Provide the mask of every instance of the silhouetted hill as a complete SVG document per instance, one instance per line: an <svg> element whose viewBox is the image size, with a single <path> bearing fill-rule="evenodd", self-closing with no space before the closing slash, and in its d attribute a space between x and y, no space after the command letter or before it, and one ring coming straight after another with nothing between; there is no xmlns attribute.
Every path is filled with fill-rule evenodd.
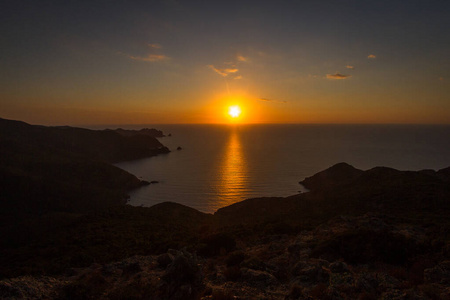
<svg viewBox="0 0 450 300"><path fill-rule="evenodd" d="M128 160L132 160L169 152L169 150L165 147L147 131L101 130L92 130L65 126L63 127L56 127L34 126L23 122L0 119L0 140L3 150L15 150L11 146L20 148L19 150L28 152L34 155L38 155L45 151L49 151L52 153L61 153L79 156L93 160L99 160L107 162L115 162ZM124 136L122 131L127 132Z"/></svg>
<svg viewBox="0 0 450 300"><path fill-rule="evenodd" d="M310 192L283 198L279 197L250 199L219 209L213 216L176 203L162 203L149 208L125 206L126 191L144 184L134 176L110 164L117 160L168 152L152 135L154 131L95 131L76 128L34 126L21 122L0 119L0 261L0 278L28 275L23 277L0 280L0 298L94 299L198 299L203 296L213 299L251 298L293 299L448 299L450 270L450 167L441 170L403 171L382 167L362 171L342 162L301 181ZM49 275L53 277L35 277L29 275Z"/></svg>
<svg viewBox="0 0 450 300"><path fill-rule="evenodd" d="M443 169L442 169L437 172L437 176L439 177L443 180L447 182L450 182L450 167L448 167Z"/></svg>
<svg viewBox="0 0 450 300"><path fill-rule="evenodd" d="M343 214L361 214L369 212L374 212L400 216L428 213L444 215L450 211L450 186L448 180L448 168L437 172L428 170L427 172L400 171L390 168L378 167L365 171L359 170L345 163L340 163L305 179L301 183L311 191L309 192L285 198L262 198L250 199L219 209L214 215L222 222L231 222L235 224L253 222L265 222L275 220L282 220L287 223L301 224L303 220L309 222L320 222L332 217Z"/></svg>
<svg viewBox="0 0 450 300"><path fill-rule="evenodd" d="M358 173L349 169L348 174L342 174L345 179L339 185L334 178L330 180L323 176L313 176L316 185L321 188L313 188L311 192L304 195L304 197L317 199L323 209L346 213L353 211L357 212L372 211L400 214L413 213L417 211L430 211L437 212L450 210L450 188L445 169L437 172L431 170L414 172L415 171L401 171L384 167L377 167L366 171ZM334 173L333 167L320 173Z"/></svg>
<svg viewBox="0 0 450 300"><path fill-rule="evenodd" d="M333 186L346 183L356 178L361 175L363 171L355 168L347 163L339 163L325 170L318 173L313 176L305 178L304 180L300 182L303 186L310 190L317 190L323 188L330 188Z"/></svg>
<svg viewBox="0 0 450 300"><path fill-rule="evenodd" d="M148 133L142 134L138 131L125 136L114 131L99 131L69 127L56 127L34 126L23 122L0 119L0 200L1 214L9 214L13 211L24 213L41 214L50 211L83 212L125 203L128 190L138 187L143 184L136 177L110 164L110 162L141 158L170 151Z"/></svg>
<svg viewBox="0 0 450 300"><path fill-rule="evenodd" d="M114 131L124 136L146 135L148 136L155 137L165 137L165 136L161 130L145 128L138 130L128 130L120 128L118 128L114 130L111 131ZM106 129L106 131L110 131L112 129Z"/></svg>

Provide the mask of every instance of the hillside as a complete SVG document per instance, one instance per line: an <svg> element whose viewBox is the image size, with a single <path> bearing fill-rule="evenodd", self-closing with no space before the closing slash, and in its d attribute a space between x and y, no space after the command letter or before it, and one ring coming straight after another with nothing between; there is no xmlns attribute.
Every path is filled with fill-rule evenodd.
<svg viewBox="0 0 450 300"><path fill-rule="evenodd" d="M0 173L1 183L0 188L1 214L8 215L13 210L17 213L43 214L49 211L84 212L92 210L125 203L127 197L126 192L144 184L134 176L112 165L111 162L141 158L169 152L157 139L150 135L148 130L142 134L138 131L130 132L125 136L119 132L109 130L99 131L70 127L49 127L29 125L23 122L0 119ZM160 131L154 131L158 135Z"/></svg>
<svg viewBox="0 0 450 300"><path fill-rule="evenodd" d="M150 135L138 132L93 131L82 129L33 126L20 122L0 120L0 207L0 280L0 298L107 299L255 299L375 299L448 299L450 278L450 168L440 170L404 171L381 167L363 171L342 162L301 181L309 192L288 197L248 199L220 209L213 216L176 203L162 203L149 208L125 206L126 191L144 184L132 175L109 164L121 158L162 153L169 151ZM115 145L123 150L105 154L97 153ZM126 145L131 137L135 146Z"/></svg>
<svg viewBox="0 0 450 300"><path fill-rule="evenodd" d="M217 221L221 223L244 224L258 222L278 222L289 223L295 226L319 223L340 215L357 215L374 212L403 218L418 216L422 217L428 214L433 218L438 215L443 217L450 212L450 180L448 168L437 171L429 170L415 172L411 171L401 171L384 167L378 167L365 171L359 170L345 163L339 163L300 182L310 192L283 198L266 198L250 199L219 209L215 214Z"/></svg>

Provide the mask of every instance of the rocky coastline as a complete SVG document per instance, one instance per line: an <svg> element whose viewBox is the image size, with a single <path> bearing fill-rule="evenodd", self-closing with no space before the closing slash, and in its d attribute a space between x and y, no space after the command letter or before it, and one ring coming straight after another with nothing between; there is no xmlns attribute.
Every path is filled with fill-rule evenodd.
<svg viewBox="0 0 450 300"><path fill-rule="evenodd" d="M0 212L0 298L5 299L450 299L450 168L434 171L400 171L384 167L363 171L344 163L339 163L300 182L309 192L282 198L260 198L250 199L219 209L215 214L206 214L176 203L162 203L149 208L126 206L125 201L127 191L146 183L110 164L124 159L167 153L167 149L149 134L152 130L128 132L96 131L67 127L61 128L34 126L21 122L0 119L0 177ZM116 147L121 151L107 151L111 147Z"/></svg>

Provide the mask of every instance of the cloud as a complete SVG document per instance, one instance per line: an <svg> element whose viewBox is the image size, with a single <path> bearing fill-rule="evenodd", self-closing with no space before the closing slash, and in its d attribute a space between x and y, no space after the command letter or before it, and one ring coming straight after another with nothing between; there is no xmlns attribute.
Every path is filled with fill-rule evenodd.
<svg viewBox="0 0 450 300"><path fill-rule="evenodd" d="M374 59L377 57L373 54L371 54L366 57L370 59Z"/></svg>
<svg viewBox="0 0 450 300"><path fill-rule="evenodd" d="M150 49L145 49L147 50L140 53L145 52L149 53L148 54L140 55L134 55L126 53L120 52L116 52L119 54L125 56L130 59L138 61L147 62L156 62L170 59L170 57L166 55L161 53L160 49L162 49L161 45L157 43L146 43L148 44L144 44Z"/></svg>
<svg viewBox="0 0 450 300"><path fill-rule="evenodd" d="M236 59L238 60L236 61L242 62L246 62L248 61L248 57L245 57L241 55L237 55Z"/></svg>
<svg viewBox="0 0 450 300"><path fill-rule="evenodd" d="M153 44L149 43L150 44L147 44L149 48L154 49L161 49L162 47L160 44L156 43Z"/></svg>
<svg viewBox="0 0 450 300"><path fill-rule="evenodd" d="M228 73L234 73L240 71L236 68L229 69L231 68L223 70Z"/></svg>
<svg viewBox="0 0 450 300"><path fill-rule="evenodd" d="M351 75L347 75L341 74L337 72L334 74L327 74L326 77L327 79L331 79L336 80L346 79L350 77L351 77Z"/></svg>
<svg viewBox="0 0 450 300"><path fill-rule="evenodd" d="M228 68L224 69L216 68L215 66L211 65L208 66L215 71L217 73L225 77L229 75L230 74L235 73L239 71L239 69L235 68Z"/></svg>
<svg viewBox="0 0 450 300"><path fill-rule="evenodd" d="M283 103L287 103L287 101L282 100L278 100L263 98L258 98L257 100L266 102L270 102Z"/></svg>
<svg viewBox="0 0 450 300"><path fill-rule="evenodd" d="M345 67L348 69L354 69L354 66L348 65Z"/></svg>
<svg viewBox="0 0 450 300"><path fill-rule="evenodd" d="M221 64L221 67L217 67L213 65L208 65L211 69L220 75L224 77L226 77L231 74L233 74L233 76L229 76L234 78L235 79L243 79L242 75L238 74L239 70L236 66L240 63L247 62L248 58L238 54L235 58L230 61L226 61Z"/></svg>
<svg viewBox="0 0 450 300"><path fill-rule="evenodd" d="M127 55L130 59L139 61L150 62L155 62L169 59L169 57L165 55L161 54L149 54L146 56L137 56Z"/></svg>

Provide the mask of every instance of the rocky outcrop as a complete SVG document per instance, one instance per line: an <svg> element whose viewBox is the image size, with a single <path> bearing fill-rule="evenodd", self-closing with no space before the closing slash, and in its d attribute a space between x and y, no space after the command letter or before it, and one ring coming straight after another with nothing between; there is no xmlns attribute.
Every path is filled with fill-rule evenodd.
<svg viewBox="0 0 450 300"><path fill-rule="evenodd" d="M405 224L393 223L381 216L364 215L356 217L340 217L311 230L306 230L294 235L275 235L268 239L256 241L241 240L237 251L229 253L220 253L213 257L205 258L185 249L179 250L170 250L157 256L134 256L117 262L105 264L93 264L87 268L71 269L63 275L53 277L29 276L0 280L0 298L38 298L55 299L66 298L125 299L310 299L445 299L449 295L448 290L450 264L446 260L428 268L419 268L426 251L417 256L410 253L403 265L377 259L363 263L352 263L347 259L341 257L337 260L315 257L314 250L338 236L348 234L362 228L393 234L404 230ZM410 232L421 232L420 228L409 225ZM390 247L385 243L386 251Z"/></svg>
<svg viewBox="0 0 450 300"><path fill-rule="evenodd" d="M305 178L304 180L300 182L303 186L310 190L319 190L323 188L332 188L333 186L345 184L351 181L360 176L364 171L357 169L350 165L342 162L337 164L310 177Z"/></svg>
<svg viewBox="0 0 450 300"><path fill-rule="evenodd" d="M191 254L186 251L181 251L171 250L170 253L173 257L172 262L168 265L161 278L164 281L160 288L166 296L167 299L198 299L204 288L203 275L197 258L195 254Z"/></svg>
<svg viewBox="0 0 450 300"><path fill-rule="evenodd" d="M256 270L245 268L244 267L241 271L242 275L242 280L251 286L255 286L261 288L261 289L269 287L277 284L277 279L273 275L268 272L264 271Z"/></svg>
<svg viewBox="0 0 450 300"><path fill-rule="evenodd" d="M0 299L56 299L59 297L59 290L67 284L67 280L53 277L43 276L36 277L28 276L23 276L23 277L1 280L0 283Z"/></svg>
<svg viewBox="0 0 450 300"><path fill-rule="evenodd" d="M443 261L431 268L425 269L424 272L424 278L427 283L438 283L448 285L450 285L450 261L446 260L448 261Z"/></svg>

